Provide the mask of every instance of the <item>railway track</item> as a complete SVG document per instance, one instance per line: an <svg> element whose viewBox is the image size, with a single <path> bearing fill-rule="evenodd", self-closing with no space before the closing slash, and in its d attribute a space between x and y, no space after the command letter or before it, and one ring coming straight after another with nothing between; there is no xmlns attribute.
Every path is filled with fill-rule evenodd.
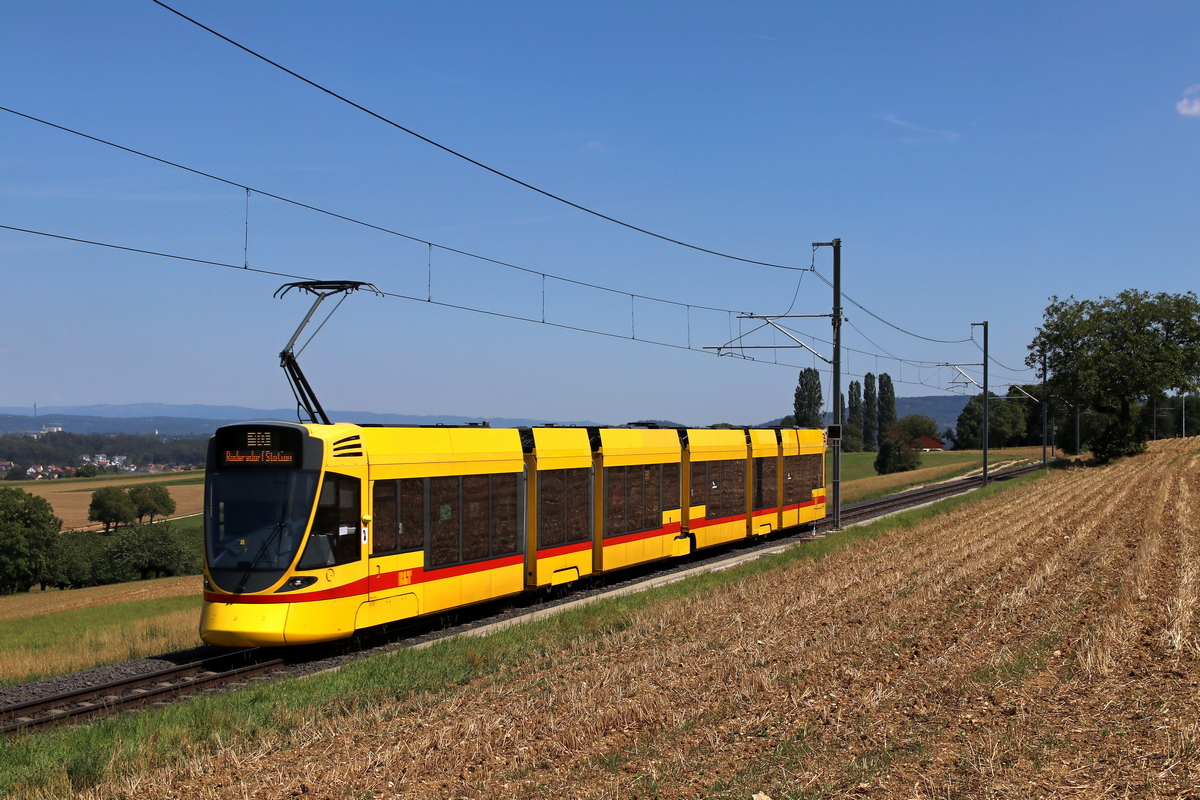
<svg viewBox="0 0 1200 800"><path fill-rule="evenodd" d="M270 650L251 648L222 654L185 664L9 705L0 706L0 734L11 735L69 721L73 722L126 710L165 703L190 694L232 684L270 677L271 673L284 673L290 665L281 658L270 658ZM843 527L966 492L982 484L979 476L937 484L845 506L842 513ZM832 530L832 519L828 517L814 527L772 538L769 544L751 546L745 553L751 556L756 549L777 549L780 544L823 536ZM989 477L994 480L1006 480L1042 468L1041 463L999 471ZM482 619L436 634L433 639L457 635L466 629L490 624L484 613ZM669 576L671 572L693 570L697 565L693 562L655 571L656 575ZM399 637L419 627L429 628L433 624L426 621L422 625L396 630ZM626 581L635 583L645 578L643 574ZM715 562L728 555L715 554L711 560ZM610 586L599 589L600 595L611 590Z"/></svg>
<svg viewBox="0 0 1200 800"><path fill-rule="evenodd" d="M843 526L861 522L891 513L957 495L981 487L982 476L972 476L902 492L876 499L848 505L843 507L841 518ZM989 481L1001 481L1027 474L1043 467L1041 462L989 473ZM819 532L832 531L832 519L827 517L816 526Z"/></svg>
<svg viewBox="0 0 1200 800"><path fill-rule="evenodd" d="M45 727L67 720L78 721L86 718L159 703L184 695L227 684L250 680L283 667L282 659L263 659L261 650L249 649L218 655L207 659L41 698L0 707L0 733L8 735L21 731Z"/></svg>

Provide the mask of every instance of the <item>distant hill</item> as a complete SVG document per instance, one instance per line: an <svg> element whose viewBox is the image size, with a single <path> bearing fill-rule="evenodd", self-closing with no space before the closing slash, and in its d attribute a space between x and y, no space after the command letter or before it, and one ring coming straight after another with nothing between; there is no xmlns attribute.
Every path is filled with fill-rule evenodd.
<svg viewBox="0 0 1200 800"><path fill-rule="evenodd" d="M935 395L937 396L896 397L897 418L902 418L909 415L918 414L932 418L938 423L939 432L956 426L958 418L970 397L963 395ZM779 419L765 424L769 426L779 424ZM831 421L830 414L825 414L826 425Z"/></svg>
<svg viewBox="0 0 1200 800"><path fill-rule="evenodd" d="M274 420L293 421L297 419L295 409L258 409L236 406L147 404L137 404L39 408L36 418L30 414L31 408L0 408L0 432L39 431L46 427L60 427L66 432L158 435L163 436L206 436L222 425L237 421L254 420ZM483 418L443 415L408 415L350 411L327 411L330 420L364 424L401 425L458 425L481 422ZM492 427L515 427L551 424L563 426L593 426L601 424L589 421L562 421L516 418L490 418Z"/></svg>
<svg viewBox="0 0 1200 800"><path fill-rule="evenodd" d="M896 397L897 417L901 418L913 414L919 414L933 419L937 422L939 431L956 427L958 417L970 397L963 395L936 395L938 396Z"/></svg>

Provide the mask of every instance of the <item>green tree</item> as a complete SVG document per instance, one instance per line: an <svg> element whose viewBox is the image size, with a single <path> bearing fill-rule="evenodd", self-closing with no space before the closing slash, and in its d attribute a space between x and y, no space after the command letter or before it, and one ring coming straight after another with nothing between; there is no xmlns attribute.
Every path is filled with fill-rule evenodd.
<svg viewBox="0 0 1200 800"><path fill-rule="evenodd" d="M951 445L951 447L957 449L958 447L955 430L948 427L943 432L941 437L942 441Z"/></svg>
<svg viewBox="0 0 1200 800"><path fill-rule="evenodd" d="M95 465L88 463L81 466L75 473L75 477L88 478L97 476L98 471Z"/></svg>
<svg viewBox="0 0 1200 800"><path fill-rule="evenodd" d="M137 516L135 507L128 494L117 487L104 487L93 492L88 514L89 520L103 523L105 532L109 531L111 527L131 523Z"/></svg>
<svg viewBox="0 0 1200 800"><path fill-rule="evenodd" d="M27 476L26 471L27 468L19 465L15 465L6 472L5 480L12 481L25 480Z"/></svg>
<svg viewBox="0 0 1200 800"><path fill-rule="evenodd" d="M862 432L857 426L851 423L843 425L841 445L843 451L848 453L861 451L863 449L862 440Z"/></svg>
<svg viewBox="0 0 1200 800"><path fill-rule="evenodd" d="M863 409L862 386L858 381L850 381L848 388L849 395L848 400L848 414L845 420L847 424L855 426L860 431L860 438L863 425Z"/></svg>
<svg viewBox="0 0 1200 800"><path fill-rule="evenodd" d="M863 450L868 451L876 450L878 441L877 416L877 400L875 378L873 374L868 372L864 377L863 390L863 404L862 411L863 417L862 434Z"/></svg>
<svg viewBox="0 0 1200 800"><path fill-rule="evenodd" d="M911 441L923 436L927 436L934 439L939 439L938 428L936 421L926 416L913 414L900 419L890 428L888 432L903 431Z"/></svg>
<svg viewBox="0 0 1200 800"><path fill-rule="evenodd" d="M176 508L175 503L166 487L157 485L141 485L128 488L129 498L133 505L138 522L141 523L144 517L149 516L149 522L153 522L155 516L168 516L174 513Z"/></svg>
<svg viewBox="0 0 1200 800"><path fill-rule="evenodd" d="M0 594L27 591L35 584L47 585L52 582L56 561L55 555L62 523L53 513L51 506L44 498L33 496L17 487L0 488Z"/></svg>
<svg viewBox="0 0 1200 800"><path fill-rule="evenodd" d="M993 392L989 392L988 447L999 448L1018 442L1025 435L1026 421L1024 404L1020 402L1008 402ZM970 398L957 420L954 440L956 449L982 449L982 394Z"/></svg>
<svg viewBox="0 0 1200 800"><path fill-rule="evenodd" d="M1028 366L1041 369L1044 357L1053 393L1073 403L1080 403L1112 418L1109 427L1093 444L1093 453L1102 460L1140 452L1145 449L1146 433L1136 422L1138 404L1173 391L1195 391L1200 385L1200 302L1195 293L1173 294L1125 290L1113 298L1086 300L1050 298L1042 323L1029 347Z"/></svg>
<svg viewBox="0 0 1200 800"><path fill-rule="evenodd" d="M894 426L881 442L874 464L877 474L882 475L918 469L921 465L921 456L915 445L914 441L902 427Z"/></svg>
<svg viewBox="0 0 1200 800"><path fill-rule="evenodd" d="M982 431L983 409L981 395L970 398L957 418L955 429L955 449L962 450L973 450L982 448ZM992 439L989 435L989 444ZM995 397L992 393L989 397Z"/></svg>
<svg viewBox="0 0 1200 800"><path fill-rule="evenodd" d="M822 419L823 396L819 372L814 368L805 368L800 371L798 382L794 395L794 415L797 425L802 428L814 428L821 427Z"/></svg>
<svg viewBox="0 0 1200 800"><path fill-rule="evenodd" d="M877 430L882 437L897 421L896 400L892 379L888 373L881 373L878 377L877 420L878 418Z"/></svg>

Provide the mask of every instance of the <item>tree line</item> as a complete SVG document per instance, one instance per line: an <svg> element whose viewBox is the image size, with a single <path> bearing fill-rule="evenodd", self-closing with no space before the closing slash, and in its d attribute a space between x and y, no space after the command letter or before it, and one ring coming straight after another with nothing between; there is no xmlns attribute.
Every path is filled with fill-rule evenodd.
<svg viewBox="0 0 1200 800"><path fill-rule="evenodd" d="M878 388L875 374L867 372L862 383L856 380L849 383L849 403L845 395L840 398L843 424L842 433L842 448L844 452L877 451L880 444L897 422L896 400L893 382L888 372L878 375ZM819 372L813 368L801 369L793 401L793 414L783 419L781 424L809 428L822 427L824 422L824 400ZM936 423L931 436L937 437Z"/></svg>
<svg viewBox="0 0 1200 800"><path fill-rule="evenodd" d="M202 538L200 534L180 531L168 523L135 525L111 531L61 531L62 521L54 515L49 502L15 487L0 487L0 594L23 592L39 584L43 588L75 588L177 575L199 574L202 569Z"/></svg>
<svg viewBox="0 0 1200 800"><path fill-rule="evenodd" d="M1158 410L1178 407L1182 418L1187 396L1200 388L1200 302L1194 292L1175 294L1125 290L1114 297L1091 300L1051 297L1038 332L1028 347L1027 366L1044 372L1055 421L1071 415L1061 413L1069 408L1081 410L1081 441L1102 461L1143 452L1147 441L1156 434L1160 420ZM1164 423L1175 424L1174 414L1169 414ZM1092 417L1084 430L1084 417Z"/></svg>
<svg viewBox="0 0 1200 800"><path fill-rule="evenodd" d="M52 432L36 438L14 434L0 434L0 461L10 461L23 469L36 465L54 465L73 468L79 464L79 456L86 454L124 455L133 464L186 464L203 465L206 455L208 437L170 439L166 440L154 436L126 435L82 434L64 432Z"/></svg>
<svg viewBox="0 0 1200 800"><path fill-rule="evenodd" d="M1200 434L1200 398L1188 396L1200 387L1200 302L1194 293L1174 294L1125 290L1115 297L1084 300L1051 298L1029 348L1026 365L1044 376L1045 383L1013 385L1003 397L989 391L988 447L1052 444L1078 453L1089 449L1100 462L1143 452L1149 439ZM957 449L982 448L982 393L970 399L960 415L952 438ZM1042 406L1046 409L1046 441L1043 443Z"/></svg>
<svg viewBox="0 0 1200 800"><path fill-rule="evenodd" d="M103 487L93 492L88 514L88 520L103 523L105 532L122 524L129 525L136 519L139 525L146 517L152 524L156 516L168 516L176 511L176 505L167 488L160 485L147 485L143 484L122 489L118 487Z"/></svg>

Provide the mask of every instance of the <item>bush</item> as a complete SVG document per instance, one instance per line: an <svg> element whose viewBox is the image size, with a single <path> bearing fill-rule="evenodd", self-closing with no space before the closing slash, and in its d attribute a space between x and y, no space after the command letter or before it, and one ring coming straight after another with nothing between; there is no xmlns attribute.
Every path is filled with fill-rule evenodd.
<svg viewBox="0 0 1200 800"><path fill-rule="evenodd" d="M130 526L110 533L93 531L73 531L61 535L54 585L60 588L76 588L180 575L200 574L202 570L202 535L199 531L189 532L180 531L165 522L154 525Z"/></svg>
<svg viewBox="0 0 1200 800"><path fill-rule="evenodd" d="M877 474L882 475L918 469L921 465L921 457L917 451L899 438L890 436L881 443L874 465Z"/></svg>
<svg viewBox="0 0 1200 800"><path fill-rule="evenodd" d="M1132 421L1124 424L1114 421L1100 434L1091 442L1091 449L1094 456L1102 463L1121 457L1137 455L1145 452L1147 444L1147 438L1145 430Z"/></svg>

